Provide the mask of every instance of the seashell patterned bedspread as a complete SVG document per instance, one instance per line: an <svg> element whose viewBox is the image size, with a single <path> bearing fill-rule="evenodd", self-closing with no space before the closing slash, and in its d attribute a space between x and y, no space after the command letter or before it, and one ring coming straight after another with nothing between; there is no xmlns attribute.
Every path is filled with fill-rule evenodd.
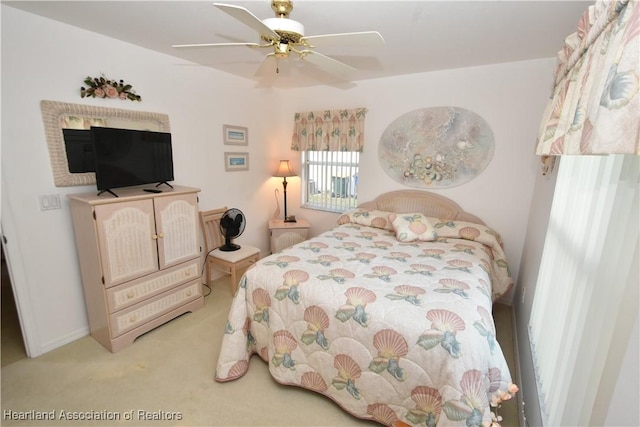
<svg viewBox="0 0 640 427"><path fill-rule="evenodd" d="M495 335L495 328L491 313L493 300L507 291L512 285L499 235L485 226L458 221L441 221L431 218L438 236L436 241L400 243L392 230L347 223L262 260L245 273L232 303L214 379L222 382L237 379L247 372L249 359L254 352L268 363L271 375L280 383L313 390L332 399L352 415L386 424L477 426L491 420L490 401L511 383L509 370Z"/></svg>

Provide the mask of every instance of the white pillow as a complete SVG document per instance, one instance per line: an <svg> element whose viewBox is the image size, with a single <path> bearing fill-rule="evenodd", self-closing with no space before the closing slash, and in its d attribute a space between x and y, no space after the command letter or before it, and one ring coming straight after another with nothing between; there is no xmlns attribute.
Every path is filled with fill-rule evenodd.
<svg viewBox="0 0 640 427"><path fill-rule="evenodd" d="M390 212L375 210L356 209L347 212L339 218L338 223L341 224L349 222L362 225L393 231L393 228L389 221L389 216Z"/></svg>
<svg viewBox="0 0 640 427"><path fill-rule="evenodd" d="M392 213L388 216L396 235L397 240L401 242L426 241L433 241L437 239L437 233L427 217L420 213L412 213L398 214Z"/></svg>

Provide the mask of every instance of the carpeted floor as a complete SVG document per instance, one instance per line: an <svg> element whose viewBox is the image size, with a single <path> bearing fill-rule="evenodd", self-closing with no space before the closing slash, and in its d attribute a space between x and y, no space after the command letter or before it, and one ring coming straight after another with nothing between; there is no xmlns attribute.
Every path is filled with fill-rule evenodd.
<svg viewBox="0 0 640 427"><path fill-rule="evenodd" d="M205 308L186 314L142 336L131 346L113 355L89 336L36 358L24 358L2 367L1 384L2 417L0 424L4 426L42 426L53 425L76 426L102 425L135 426L145 425L172 426L335 426L379 425L372 422L358 420L340 409L336 404L321 395L294 387L281 386L270 378L266 363L257 357L252 357L249 373L237 381L221 384L214 381L213 376L231 297L227 277L214 281L211 295L205 298ZM509 307L497 304L494 315L497 319L498 339L505 350L511 369L515 373L511 335L511 313ZM502 407L503 426L518 426L516 402L512 400ZM54 420L34 421L12 420L11 416L47 414L55 410ZM88 415L108 420L70 419Z"/></svg>

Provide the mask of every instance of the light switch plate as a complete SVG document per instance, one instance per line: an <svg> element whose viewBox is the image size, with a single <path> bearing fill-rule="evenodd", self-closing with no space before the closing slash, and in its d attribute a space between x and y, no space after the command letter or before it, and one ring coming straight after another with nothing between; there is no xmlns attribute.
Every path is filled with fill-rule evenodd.
<svg viewBox="0 0 640 427"><path fill-rule="evenodd" d="M60 197L57 193L52 195L43 195L39 196L40 204L40 210L43 211L50 210L61 209L61 204Z"/></svg>

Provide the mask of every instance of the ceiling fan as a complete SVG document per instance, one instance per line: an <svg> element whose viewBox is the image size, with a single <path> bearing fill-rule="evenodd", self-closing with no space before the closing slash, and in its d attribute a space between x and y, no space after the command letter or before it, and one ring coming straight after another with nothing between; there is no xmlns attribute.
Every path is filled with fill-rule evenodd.
<svg viewBox="0 0 640 427"><path fill-rule="evenodd" d="M384 39L377 31L371 31L329 34L310 36L304 36L304 25L288 17L294 6L290 0L271 0L271 7L277 17L261 20L244 7L213 2L214 6L257 32L260 38L260 43L249 42L239 43L210 43L173 45L174 48L191 48L245 46L251 48L268 48L272 50L264 58L254 75L258 77L269 77L279 73L278 61L286 59L295 54L301 59L314 65L325 72L342 79L348 79L357 70L353 67L316 51L315 48L348 46L365 48L372 47L379 47L384 45Z"/></svg>

